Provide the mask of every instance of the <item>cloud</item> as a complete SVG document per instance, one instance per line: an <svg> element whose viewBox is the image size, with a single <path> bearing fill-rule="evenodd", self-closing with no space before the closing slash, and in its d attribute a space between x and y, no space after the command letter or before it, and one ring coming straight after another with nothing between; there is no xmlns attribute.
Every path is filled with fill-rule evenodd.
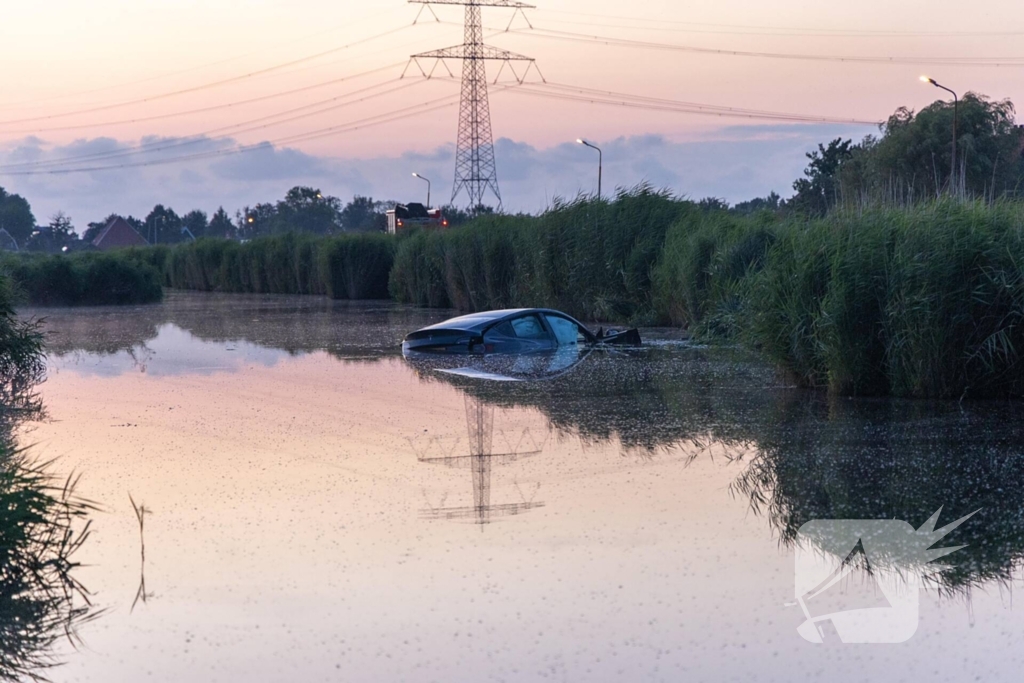
<svg viewBox="0 0 1024 683"><path fill-rule="evenodd" d="M417 172L431 179L434 204L447 203L451 194L455 150L453 145L371 158L336 158L264 143L243 154L224 154L238 145L233 139L149 137L134 141L94 137L56 146L34 136L0 146L0 185L28 198L40 223L60 209L72 216L80 230L113 212L143 216L158 202L183 212L196 208L211 212L223 205L231 213L241 206L280 199L294 185L310 185L346 200L356 194L400 201L423 200L426 187L410 173ZM606 194L644 182L693 198L714 196L736 202L775 191L787 197L806 164L805 154L820 143L839 136L859 139L864 128L823 125L759 125L722 127L686 140L673 140L661 135L642 135L595 142L604 150L604 186ZM556 198L597 191L597 153L570 142L542 149L526 142L500 138L495 144L499 182L507 211L540 211ZM55 169L51 166L13 166L75 157L82 168L116 167L71 174L20 175L14 171ZM123 156L141 143L148 152L141 156ZM189 157L180 163L165 164L166 159Z"/></svg>

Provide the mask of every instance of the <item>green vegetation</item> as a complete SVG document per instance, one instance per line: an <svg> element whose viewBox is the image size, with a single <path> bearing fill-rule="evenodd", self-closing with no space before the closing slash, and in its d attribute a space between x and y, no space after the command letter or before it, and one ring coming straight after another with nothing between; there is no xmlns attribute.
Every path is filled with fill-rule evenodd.
<svg viewBox="0 0 1024 683"><path fill-rule="evenodd" d="M521 306L543 306L556 308L585 319L655 321L655 314L651 296L651 273L661 254L668 227L683 217L700 214L696 206L642 186L609 202L582 198L559 205L539 216L482 216L463 227L443 232L422 232L405 239L398 248L390 285L392 296L399 301L423 305L475 310Z"/></svg>
<svg viewBox="0 0 1024 683"><path fill-rule="evenodd" d="M514 306L551 306L587 319L682 325L702 339L737 341L764 354L802 386L827 388L834 393L938 398L1024 396L1024 206L1015 202L969 203L948 199L908 207L837 211L817 220L762 212L745 216L721 210L708 210L641 189L609 203L583 200L561 206L540 217L487 217L454 231L416 234L400 244L391 281L391 293L402 302L476 310Z"/></svg>
<svg viewBox="0 0 1024 683"><path fill-rule="evenodd" d="M537 216L484 215L457 229L415 232L399 238L378 234L347 234L328 238L290 232L245 242L205 239L183 245L67 256L7 255L1 263L33 304L136 303L160 298L160 281L173 288L221 292L325 295L337 299L393 298L401 302L471 311L520 306L551 306L587 320L679 325L702 339L739 342L761 353L803 386L825 388L835 393L940 398L1024 396L1024 205L1016 201L972 202L949 198L909 206L838 209L819 219L769 210L745 214L685 201L642 187L609 201L581 198Z"/></svg>
<svg viewBox="0 0 1024 683"><path fill-rule="evenodd" d="M805 384L826 384L835 392L943 398L1024 395L1024 367L1018 354L1024 349L1024 271L1024 208L1019 204L964 204L948 200L902 210L884 209L849 215L843 214L793 230L778 246L761 278L752 282L752 305L762 313L752 318L753 333L762 341L768 356L792 370ZM783 281L788 272L796 277L799 287ZM810 249L818 241L817 253Z"/></svg>
<svg viewBox="0 0 1024 683"><path fill-rule="evenodd" d="M45 464L40 464L15 446L13 434L19 422L42 415L42 407L35 389L45 373L42 338L37 323L20 319L14 314L12 289L8 279L0 274L0 680L41 680L40 671L56 664L52 657L52 647L60 638L74 639L76 626L96 614L91 610L85 589L71 576L78 564L71 558L90 534L86 517L93 507L73 494L75 480L55 480Z"/></svg>
<svg viewBox="0 0 1024 683"><path fill-rule="evenodd" d="M881 202L907 204L933 200L944 194L965 198L994 199L1024 197L1024 128L1015 125L1013 104L1008 100L994 102L976 93L966 93L957 107L957 151L954 165L952 138L954 107L952 102L938 101L916 113L901 106L882 127L880 136L868 136L859 143L837 139L808 154L809 164L804 177L794 183L795 196L784 204L789 211L818 217L836 208L854 208Z"/></svg>
<svg viewBox="0 0 1024 683"><path fill-rule="evenodd" d="M161 270L148 261L158 254L147 254L145 250L127 250L113 253L85 252L68 255L18 254L5 253L0 258L0 269L11 279L28 304L43 306L61 306L151 303L162 299Z"/></svg>
<svg viewBox="0 0 1024 683"><path fill-rule="evenodd" d="M358 234L319 238L308 234L286 233L278 236L259 238L247 243L222 240L202 239L150 257L153 262L164 261L165 283L173 288L223 292L327 295L335 299L366 299L387 298L389 274L393 264L396 239L382 234Z"/></svg>
<svg viewBox="0 0 1024 683"><path fill-rule="evenodd" d="M665 257L654 272L660 310L676 322L685 324L704 337L732 337L759 351L804 386L823 387L840 394L908 396L926 398L1024 396L1024 365L1019 354L1024 348L1024 206L1018 203L965 203L948 199L909 207L836 212L815 220L719 217L692 227L676 224L666 240Z"/></svg>

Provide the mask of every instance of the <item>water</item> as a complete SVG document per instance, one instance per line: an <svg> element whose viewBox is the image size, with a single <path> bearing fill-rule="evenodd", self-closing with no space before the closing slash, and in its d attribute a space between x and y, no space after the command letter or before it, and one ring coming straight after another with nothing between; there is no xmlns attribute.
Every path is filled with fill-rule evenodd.
<svg viewBox="0 0 1024 683"><path fill-rule="evenodd" d="M102 613L78 629L85 645L56 652L63 666L47 673L54 681L788 681L1019 681L1024 620L1013 599L1024 549L1022 410L1017 404L948 404L834 399L793 389L763 365L737 351L694 348L655 331L647 349L493 369L528 381L495 383L404 362L397 347L406 332L446 318L445 312L304 298L172 294L160 307L46 311L51 351L49 378L41 390L49 419L23 427L21 438L62 475L80 473L79 494L99 504L76 574ZM799 527L814 519L901 519L918 528L942 506L941 525L980 509L938 547L965 545L924 587L916 636L898 645L809 644L796 631L806 617L795 601L794 557ZM888 603L866 571L859 569L814 603L815 615ZM142 535L130 498L146 510Z"/></svg>

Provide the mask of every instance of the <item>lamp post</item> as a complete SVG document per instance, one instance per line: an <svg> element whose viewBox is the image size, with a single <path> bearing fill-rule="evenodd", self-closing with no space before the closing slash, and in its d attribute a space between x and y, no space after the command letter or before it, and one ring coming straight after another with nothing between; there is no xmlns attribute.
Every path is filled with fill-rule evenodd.
<svg viewBox="0 0 1024 683"><path fill-rule="evenodd" d="M944 90L952 94L954 98L954 115L952 145L952 168L950 182L950 187L952 190L956 175L957 163L957 144L958 122L958 96L956 92L949 88L942 85L933 79L927 76L921 76L921 81L927 83Z"/></svg>
<svg viewBox="0 0 1024 683"><path fill-rule="evenodd" d="M598 151L599 155L598 187L597 197L599 201L602 196L602 186L603 164L603 153L601 149L595 145L586 141L581 138L577 139L577 143Z"/></svg>
<svg viewBox="0 0 1024 683"><path fill-rule="evenodd" d="M150 244L154 244L158 243L160 238L159 229L157 226L157 222L159 219L162 223L166 221L166 216L156 216L154 215L150 222Z"/></svg>
<svg viewBox="0 0 1024 683"><path fill-rule="evenodd" d="M430 209L431 197L431 181L425 177L415 172L411 175L425 181L428 187L427 192L427 203L426 205L427 209Z"/></svg>

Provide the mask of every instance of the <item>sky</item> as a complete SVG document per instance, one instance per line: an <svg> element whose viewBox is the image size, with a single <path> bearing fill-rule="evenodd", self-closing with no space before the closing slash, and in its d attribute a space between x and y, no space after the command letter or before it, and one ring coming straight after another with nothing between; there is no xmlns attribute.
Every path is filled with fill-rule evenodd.
<svg viewBox="0 0 1024 683"><path fill-rule="evenodd" d="M431 178L433 203L447 203L452 193L460 64L409 63L409 55L462 43L462 7L433 6L433 14L404 1L303 0L57 0L41 3L11 0L0 25L0 60L7 65L0 100L0 186L28 198L40 223L62 209L80 228L111 213L144 215L158 202L180 211L227 209L278 199L293 185L310 185L346 200L356 193L401 201L425 200L426 186L412 172ZM824 3L808 0L653 0L633 4L601 0L539 0L524 16L498 7L483 10L487 43L537 59L523 86L491 62L491 109L503 206L510 211L541 211L557 198L596 191L596 153L574 143L581 136L604 148L604 191L646 182L695 199L711 195L735 202L776 191L787 197L816 145L838 136L860 139L901 105L917 110L946 94L918 81L924 72L960 92L976 91L997 99L1024 99L1024 16L1014 0L978 0L969 9L950 0L866 0ZM801 121L763 117L764 112L798 115ZM614 104L648 97L643 108Z"/></svg>

